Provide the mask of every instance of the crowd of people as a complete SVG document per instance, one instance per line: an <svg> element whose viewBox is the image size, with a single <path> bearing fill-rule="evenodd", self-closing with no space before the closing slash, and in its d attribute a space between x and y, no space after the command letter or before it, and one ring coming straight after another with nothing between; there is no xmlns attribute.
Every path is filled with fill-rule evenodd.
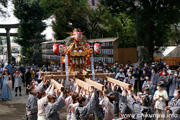
<svg viewBox="0 0 180 120"><path fill-rule="evenodd" d="M8 64L2 72L1 79L2 77L1 86L1 98L6 99L11 99L12 97L11 93L3 91L10 91L8 85L5 83L10 79L15 81L12 84L12 88L15 88L15 96L17 96L17 90L19 90L19 96L21 96L21 80L27 89L25 94L29 94L26 106L27 118L29 120L59 120L60 111L65 105L67 112L67 120L113 120L128 119L142 120L165 119L169 118L173 120L180 120L180 72L177 70L171 70L165 62L161 60L158 62L154 62L149 66L146 62L142 68L137 65L129 62L125 65L116 63L112 67L109 65L100 61L94 68L101 70L105 73L115 73L114 79L124 82L128 84L128 88L124 88L117 85L109 82L104 79L100 78L96 78L95 81L104 85L104 90L100 91L92 87L81 86L77 85L74 81L70 81L68 87L63 88L59 88L55 85L48 82L43 76L39 77L41 71L45 72L46 71L60 72L61 70L59 65L46 66L44 65L40 68L33 64L30 66L25 66L21 65L18 69L16 66ZM64 80L57 80L59 83L64 84ZM92 67L87 66L88 70Z"/></svg>

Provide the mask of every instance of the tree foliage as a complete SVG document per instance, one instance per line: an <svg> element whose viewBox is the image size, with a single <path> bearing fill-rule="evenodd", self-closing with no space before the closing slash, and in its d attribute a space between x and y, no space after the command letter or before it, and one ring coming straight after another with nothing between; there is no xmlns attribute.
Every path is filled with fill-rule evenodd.
<svg viewBox="0 0 180 120"><path fill-rule="evenodd" d="M44 10L41 8L40 4L40 0L13 0L14 7L15 7L14 11L14 15L20 20L20 26L18 30L18 39L14 41L17 42L22 48L22 52L21 50L22 55L26 57L27 59L28 62L32 56L33 56L32 51L33 42L40 39L43 40L44 38L44 37L41 33L45 30L46 26L44 22L42 22L43 19L45 14ZM31 55L26 55L29 54Z"/></svg>
<svg viewBox="0 0 180 120"><path fill-rule="evenodd" d="M88 0L53 0L49 1L45 0L41 0L42 2L42 6L46 11L46 12L47 17L54 15L56 19L56 23L55 21L52 26L56 34L56 39L63 39L67 37L68 36L67 32L71 32L73 28L80 28L84 33L87 38L92 38L113 37L117 37L119 34L119 43L123 43L124 44L119 44L120 47L133 47L135 42L135 33L134 24L130 17L122 13L120 16L113 16L108 9L104 6L100 4L99 4L97 9L92 9L89 5L87 1ZM72 26L69 25L69 23L72 23Z"/></svg>
<svg viewBox="0 0 180 120"><path fill-rule="evenodd" d="M154 48L154 46L161 46L167 43L169 35L168 33L169 31L170 25L179 22L180 18L180 10L179 12L180 5L180 1L178 0L139 0L139 4L135 4L135 0L100 0L101 4L105 5L110 11L113 16L118 16L123 13L124 13L130 17L134 22L135 23L137 23L137 33L138 31L137 45L143 45L148 47L149 55L150 53L151 57L153 56Z"/></svg>
<svg viewBox="0 0 180 120"><path fill-rule="evenodd" d="M135 47L136 45L136 39L135 25L131 18L124 13L122 13L117 16L112 15L110 12L110 10L106 10L108 9L104 6L101 5L97 8L102 11L101 17L100 15L102 29L104 29L106 33L106 36L104 37L119 37L118 42L119 43L118 46L121 47ZM101 9L104 8L103 10Z"/></svg>
<svg viewBox="0 0 180 120"><path fill-rule="evenodd" d="M51 0L53 1L42 0L42 7L46 10L47 16L48 17L54 15L56 19L56 21L54 22L52 27L56 34L55 33L55 38L60 40L65 38L68 36L67 32L71 32L73 29L74 28L79 28L83 31L85 31L87 30L87 26L88 18L87 19L88 7L87 0ZM72 26L68 24L72 23ZM88 34L86 31L85 34Z"/></svg>
<svg viewBox="0 0 180 120"><path fill-rule="evenodd" d="M171 25L170 29L169 38L171 42L177 44L175 45L180 45L180 25L178 24L175 24Z"/></svg>

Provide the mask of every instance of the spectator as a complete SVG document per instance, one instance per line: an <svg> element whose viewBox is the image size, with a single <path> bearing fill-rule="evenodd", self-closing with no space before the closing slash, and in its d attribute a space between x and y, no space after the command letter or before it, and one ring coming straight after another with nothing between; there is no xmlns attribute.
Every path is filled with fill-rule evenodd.
<svg viewBox="0 0 180 120"><path fill-rule="evenodd" d="M143 73L140 75L141 85L141 89L143 85L143 84L145 80L145 75L147 74L145 69L144 71L143 69Z"/></svg>
<svg viewBox="0 0 180 120"><path fill-rule="evenodd" d="M144 70L146 71L146 74L150 74L150 68L147 63L145 63L143 68L141 69Z"/></svg>
<svg viewBox="0 0 180 120"><path fill-rule="evenodd" d="M124 72L123 74L123 69L120 69L118 73L116 75L115 79L122 81L124 80L125 76Z"/></svg>
<svg viewBox="0 0 180 120"><path fill-rule="evenodd" d="M3 84L1 92L1 97L0 98L3 100L11 100L12 98L11 90L10 89L8 85L7 84L7 83L11 76L8 74L8 70L6 68L1 76L2 80L3 80Z"/></svg>
<svg viewBox="0 0 180 120"><path fill-rule="evenodd" d="M21 96L21 80L22 82L21 78L23 74L20 72L21 71L17 69L16 72L13 77L14 77L15 81L14 88L15 86L15 96L17 96L17 91L19 88L19 96Z"/></svg>
<svg viewBox="0 0 180 120"><path fill-rule="evenodd" d="M116 73L117 66L115 64L113 67L113 73Z"/></svg>
<svg viewBox="0 0 180 120"><path fill-rule="evenodd" d="M151 74L151 81L153 85L152 93L152 97L153 96L157 87L158 79L159 81L159 76L156 70L157 69L152 69Z"/></svg>
<svg viewBox="0 0 180 120"><path fill-rule="evenodd" d="M166 70L169 75L170 75L172 71L171 70L169 67L169 65L166 65Z"/></svg>
<svg viewBox="0 0 180 120"><path fill-rule="evenodd" d="M166 73L166 70L163 70L163 75L159 77L159 81L157 82L163 81L164 82L163 89L167 91L168 93L168 77Z"/></svg>
<svg viewBox="0 0 180 120"><path fill-rule="evenodd" d="M143 88L144 86L148 86L150 92L152 95L153 84L150 79L150 77L151 76L147 75L145 76L145 80L143 84Z"/></svg>
<svg viewBox="0 0 180 120"><path fill-rule="evenodd" d="M173 76L169 76L168 80L169 92L169 100L170 102L173 97L174 92L177 87L178 89L178 86L177 85L180 80L178 77L178 71L175 71Z"/></svg>
<svg viewBox="0 0 180 120"><path fill-rule="evenodd" d="M11 68L12 67L9 61L7 66L6 66L8 70L9 72Z"/></svg>
<svg viewBox="0 0 180 120"><path fill-rule="evenodd" d="M171 100L169 106L166 107L165 110L169 110L172 115L173 116L169 116L172 117L169 119L174 120L179 120L180 118L180 112L179 114L180 108L180 98L179 100L180 96L180 90L175 90L173 96L174 96Z"/></svg>
<svg viewBox="0 0 180 120"><path fill-rule="evenodd" d="M12 89L14 89L14 82L15 82L13 74L14 76L15 72L15 69L14 64L10 70L10 72L12 83Z"/></svg>
<svg viewBox="0 0 180 120"><path fill-rule="evenodd" d="M23 64L21 64L21 67L19 69L23 75L22 76L22 80L24 88L25 86L25 68Z"/></svg>
<svg viewBox="0 0 180 120"><path fill-rule="evenodd" d="M2 89L3 81L1 77L0 80L0 89ZM3 71L3 69L1 65L0 66L0 77L2 75Z"/></svg>
<svg viewBox="0 0 180 120"><path fill-rule="evenodd" d="M163 87L164 83L162 82L160 82L157 87L157 90L156 90L153 98L155 102L155 106L156 112L157 115L161 115L162 116L156 116L158 120L159 117L161 117L165 118L165 114L166 102L168 99L168 95L166 90L163 90Z"/></svg>
<svg viewBox="0 0 180 120"><path fill-rule="evenodd" d="M25 74L26 82L26 88L28 86L31 78L31 73L29 68L28 68ZM28 90L26 90L26 96L28 94Z"/></svg>
<svg viewBox="0 0 180 120"><path fill-rule="evenodd" d="M163 69L160 73L159 75L161 76L168 75L170 74L167 72L165 67L163 67Z"/></svg>

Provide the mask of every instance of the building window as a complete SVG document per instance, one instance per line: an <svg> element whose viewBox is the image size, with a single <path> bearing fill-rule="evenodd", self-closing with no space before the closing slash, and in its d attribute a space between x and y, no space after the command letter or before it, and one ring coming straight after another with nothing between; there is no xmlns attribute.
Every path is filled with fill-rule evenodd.
<svg viewBox="0 0 180 120"><path fill-rule="evenodd" d="M92 6L95 6L95 0L92 0Z"/></svg>

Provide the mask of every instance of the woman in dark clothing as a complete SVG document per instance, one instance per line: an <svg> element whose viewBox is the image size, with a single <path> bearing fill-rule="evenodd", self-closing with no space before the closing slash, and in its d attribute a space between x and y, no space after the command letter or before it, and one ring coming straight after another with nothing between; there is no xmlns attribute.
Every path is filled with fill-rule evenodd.
<svg viewBox="0 0 180 120"><path fill-rule="evenodd" d="M29 68L28 68L25 74L26 80L26 88L28 86L31 78L31 73ZM26 90L26 94L28 94L28 90Z"/></svg>

